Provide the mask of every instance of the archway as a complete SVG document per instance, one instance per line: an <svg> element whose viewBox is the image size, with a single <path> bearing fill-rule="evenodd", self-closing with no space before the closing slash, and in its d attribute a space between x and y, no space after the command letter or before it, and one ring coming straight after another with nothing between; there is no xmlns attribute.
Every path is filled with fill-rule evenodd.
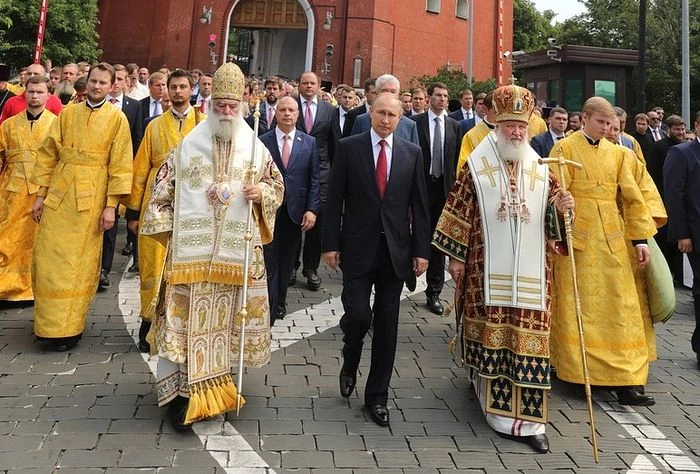
<svg viewBox="0 0 700 474"><path fill-rule="evenodd" d="M266 75L275 74L290 77L296 77L305 70L311 69L313 54L313 45L315 22L313 12L308 0L236 0L228 15L225 43L225 60L236 62L246 74Z"/></svg>

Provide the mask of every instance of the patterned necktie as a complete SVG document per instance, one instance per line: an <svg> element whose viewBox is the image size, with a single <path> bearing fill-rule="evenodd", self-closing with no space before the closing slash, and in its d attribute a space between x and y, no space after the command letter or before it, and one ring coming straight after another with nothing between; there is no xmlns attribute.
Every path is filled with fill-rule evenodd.
<svg viewBox="0 0 700 474"><path fill-rule="evenodd" d="M289 143L290 138L289 135L284 135L283 137L282 158L282 162L285 169L289 168L288 167L291 151L291 147Z"/></svg>
<svg viewBox="0 0 700 474"><path fill-rule="evenodd" d="M273 108L268 106L267 111L267 122L268 126L272 123L274 115L274 110Z"/></svg>
<svg viewBox="0 0 700 474"><path fill-rule="evenodd" d="M153 104L153 112L151 116L151 117L156 116L161 114L160 103L159 101L154 101Z"/></svg>
<svg viewBox="0 0 700 474"><path fill-rule="evenodd" d="M113 97L112 96L109 100L111 104L115 104L119 101L115 98Z"/></svg>
<svg viewBox="0 0 700 474"><path fill-rule="evenodd" d="M310 133L313 126L314 122L311 111L311 102L312 101L308 100L306 102L306 106L304 122L305 122L306 133Z"/></svg>
<svg viewBox="0 0 700 474"><path fill-rule="evenodd" d="M387 142L383 139L379 141L380 149L378 156L376 168L376 175L377 187L379 192L380 200L384 197L387 185L387 161L385 149Z"/></svg>
<svg viewBox="0 0 700 474"><path fill-rule="evenodd" d="M442 139L441 122L440 117L435 117L435 123L432 148L432 156L431 175L436 178L441 177L443 173L442 152Z"/></svg>

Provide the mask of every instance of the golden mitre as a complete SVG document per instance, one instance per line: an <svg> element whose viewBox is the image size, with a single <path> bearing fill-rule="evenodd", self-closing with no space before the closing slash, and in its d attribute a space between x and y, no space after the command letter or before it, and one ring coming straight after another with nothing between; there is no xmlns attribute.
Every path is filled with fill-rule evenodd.
<svg viewBox="0 0 700 474"><path fill-rule="evenodd" d="M212 99L229 99L238 101L242 100L245 83L245 78L240 68L235 64L231 62L227 62L217 69L213 76L212 83L212 91L211 95Z"/></svg>
<svg viewBox="0 0 700 474"><path fill-rule="evenodd" d="M525 88L514 85L506 85L498 88L494 91L492 100L495 113L495 119L497 122L508 121L519 121L527 123L535 105L535 99L532 93Z"/></svg>

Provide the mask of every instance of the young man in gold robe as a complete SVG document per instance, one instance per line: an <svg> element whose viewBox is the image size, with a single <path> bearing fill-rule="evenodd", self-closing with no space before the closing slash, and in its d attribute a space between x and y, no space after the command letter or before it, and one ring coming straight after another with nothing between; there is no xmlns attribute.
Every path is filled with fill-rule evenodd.
<svg viewBox="0 0 700 474"><path fill-rule="evenodd" d="M167 250L167 240L163 234L153 235L138 235L139 222L142 221L146 205L151 195L156 172L166 159L168 155L187 134L205 117L190 105L193 84L193 80L189 72L177 68L167 79L168 96L171 101L171 108L149 122L134 161L134 170L131 194L121 202L127 207L126 216L129 228L138 236L138 251L137 260L139 264L141 313L142 320L139 335L138 349L142 352L149 352L150 348L146 338L150 329Z"/></svg>
<svg viewBox="0 0 700 474"><path fill-rule="evenodd" d="M55 351L66 351L76 345L82 335L88 311L96 292L99 278L103 233L114 225L116 205L121 197L129 193L132 179L132 149L129 125L126 117L119 109L106 105L106 96L115 80L115 72L110 64L100 63L92 67L88 76L87 102L67 108L53 123L47 136L39 149L31 183L40 186L32 211L34 219L39 225L35 240L32 270L32 277L35 306L34 332L37 337L50 340Z"/></svg>
<svg viewBox="0 0 700 474"><path fill-rule="evenodd" d="M466 133L462 139L456 172L458 178L469 156L477 146L495 127L495 117L492 102L493 92L489 92L482 101L483 106L486 110L486 114L482 120Z"/></svg>
<svg viewBox="0 0 700 474"><path fill-rule="evenodd" d="M488 424L501 436L528 444L539 453L548 452L549 444L545 431L548 414L548 393L551 388L549 354L551 272L549 251L561 237L558 214L573 208L574 202L569 193L560 192L556 179L529 144L527 133L528 120L534 105L534 96L526 89L511 85L498 88L493 94L493 107L497 127L474 150L452 189L435 230L432 244L450 256L449 270L456 283L455 294L457 324L462 328L462 356Z"/></svg>
<svg viewBox="0 0 700 474"><path fill-rule="evenodd" d="M14 116L2 123L0 127L0 300L20 301L33 299L31 284L31 271L32 249L37 225L32 219L31 209L39 187L29 182L36 159L37 150L55 118L54 114L44 108L48 97L48 79L42 76L35 76L27 79L25 95L27 102L27 108L24 112Z"/></svg>
<svg viewBox="0 0 700 474"><path fill-rule="evenodd" d="M649 356L644 323L634 280L634 266L645 267L651 261L647 242L656 232L656 226L635 176L637 161L633 154L605 139L615 114L611 104L605 98L593 97L585 102L583 109L583 126L581 130L556 143L549 156L556 157L560 154L583 165L581 171L568 166L564 178L577 203L573 232L578 281L591 385L614 387L619 403L627 405L654 405L653 397L645 395L637 388L647 383ZM552 361L557 370L557 377L571 383L584 383L573 292L570 259L558 255L554 260L554 279L555 283L552 325ZM624 218L620 217L619 203Z"/></svg>
<svg viewBox="0 0 700 474"><path fill-rule="evenodd" d="M186 136L158 170L140 228L142 235L159 235L169 245L164 280L148 340L159 355L156 387L159 405L167 405L169 420L175 430L184 431L195 421L238 408L237 393L231 374L241 350L247 367L258 367L269 362L271 340L268 297L262 246L272 240L277 209L282 202L284 190L283 179L263 143L259 141L240 115L239 104L243 96L244 76L236 64L226 63L214 73L212 89L212 113ZM241 310L244 278L249 282L244 346L240 347ZM252 204L252 232L250 243L245 240L251 200ZM249 266L245 275L247 257Z"/></svg>

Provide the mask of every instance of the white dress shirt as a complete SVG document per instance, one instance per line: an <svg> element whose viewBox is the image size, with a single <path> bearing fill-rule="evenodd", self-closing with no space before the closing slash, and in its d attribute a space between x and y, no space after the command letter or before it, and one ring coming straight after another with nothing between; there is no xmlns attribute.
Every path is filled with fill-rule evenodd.
<svg viewBox="0 0 700 474"><path fill-rule="evenodd" d="M344 125L346 117L346 116L348 112L343 109L343 107L338 107L339 117L339 122L341 133L343 130Z"/></svg>
<svg viewBox="0 0 700 474"><path fill-rule="evenodd" d="M463 108L460 109L462 113L463 119L467 120L473 118L471 117L475 116L474 111L471 109L468 110Z"/></svg>
<svg viewBox="0 0 700 474"><path fill-rule="evenodd" d="M116 101L112 105L116 107L121 110L123 110L123 106L124 94L119 94L121 95L117 96L108 95L107 100L111 103L112 103L112 99L116 99Z"/></svg>
<svg viewBox="0 0 700 474"><path fill-rule="evenodd" d="M162 104L160 100L156 100L151 96L149 96L149 117L157 116L158 115L162 114L163 110L162 108ZM157 103L157 107L154 112L154 103Z"/></svg>
<svg viewBox="0 0 700 474"><path fill-rule="evenodd" d="M393 139L393 133L388 136L389 137L383 139L386 141L385 149L385 153L387 165L387 181L388 183L391 172L392 159ZM377 163L381 147L379 143L382 139L372 128L370 132L372 144L375 169L376 170Z"/></svg>
<svg viewBox="0 0 700 474"><path fill-rule="evenodd" d="M561 136L556 135L550 128L549 131L549 132L551 136L554 143L556 144L558 140L558 139L566 137L565 136L565 134L563 132Z"/></svg>

